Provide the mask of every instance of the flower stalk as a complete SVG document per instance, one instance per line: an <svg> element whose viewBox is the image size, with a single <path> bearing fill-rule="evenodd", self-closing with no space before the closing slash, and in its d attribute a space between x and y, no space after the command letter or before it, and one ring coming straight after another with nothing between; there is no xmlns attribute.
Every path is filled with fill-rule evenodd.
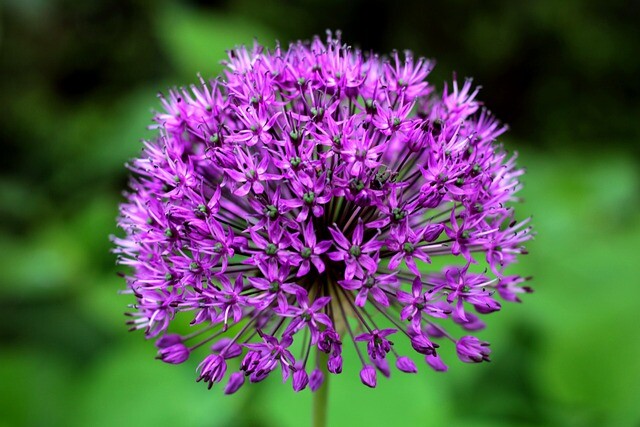
<svg viewBox="0 0 640 427"><path fill-rule="evenodd" d="M324 377L324 381L313 395L313 420L312 427L327 427L328 409L329 383L330 376L327 367L328 357L324 352L317 351L318 365Z"/></svg>

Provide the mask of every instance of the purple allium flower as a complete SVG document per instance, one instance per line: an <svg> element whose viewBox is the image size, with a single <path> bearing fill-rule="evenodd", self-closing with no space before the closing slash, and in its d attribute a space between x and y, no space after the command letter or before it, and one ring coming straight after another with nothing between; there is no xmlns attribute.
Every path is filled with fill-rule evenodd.
<svg viewBox="0 0 640 427"><path fill-rule="evenodd" d="M132 305L130 327L156 339L160 359L168 363L182 363L190 357L199 358L198 377L210 386L227 378L225 393L235 393L246 381L259 382L276 370L298 391L308 387L315 392L326 379L324 372L342 373L342 344L354 345L361 363L360 377L364 385L375 388L377 371L390 376L390 356L400 372L412 373L418 370L411 357L398 354L393 341L407 340L435 371L447 370L437 351L442 340L451 340L463 362L488 361L488 345L472 336L455 337L445 328L448 319L470 332L485 327L480 317L502 308L496 298L518 302L521 294L532 291L520 276L505 274L505 268L526 251L521 245L533 236L527 220L515 221L513 207L523 172L495 140L506 130L477 100L471 80L446 86L440 95L426 79L433 66L430 61L396 53L389 58L370 55L342 44L340 37L329 34L325 42L319 38L269 50L257 44L231 50L223 76L160 96L164 111L155 115L156 138L145 142L142 154L129 165L133 176L118 218L125 237L114 238L119 263L128 267L127 288L137 301ZM174 321L189 320L194 332L184 336L174 334ZM440 270L428 266L437 256L448 256L452 265Z"/></svg>
<svg viewBox="0 0 640 427"><path fill-rule="evenodd" d="M243 385L245 381L245 375L241 372L235 372L230 375L227 385L225 386L224 393L227 394L232 394L236 392Z"/></svg>
<svg viewBox="0 0 640 427"><path fill-rule="evenodd" d="M491 351L488 347L489 343L480 340L476 337L472 336L464 336L458 340L456 344L456 351L461 361L469 363L478 363L484 361L489 361L489 355Z"/></svg>
<svg viewBox="0 0 640 427"><path fill-rule="evenodd" d="M323 372L319 368L315 368L312 372L309 379L309 384L310 388L312 391L316 391L322 384L324 380L324 376Z"/></svg>
<svg viewBox="0 0 640 427"><path fill-rule="evenodd" d="M182 363L188 359L190 354L190 350L182 342L160 348L158 352L158 358L167 363L176 364Z"/></svg>
<svg viewBox="0 0 640 427"><path fill-rule="evenodd" d="M400 371L408 373L416 373L417 371L417 367L413 361L413 360L405 356L402 356L396 359L396 366Z"/></svg>
<svg viewBox="0 0 640 427"><path fill-rule="evenodd" d="M433 354L435 355L427 355L425 359L427 363L430 367L436 371L439 371L443 372L448 370L448 368L437 354Z"/></svg>
<svg viewBox="0 0 640 427"><path fill-rule="evenodd" d="M377 384L376 368L370 365L364 365L360 372L360 377L363 384L371 388L375 388Z"/></svg>

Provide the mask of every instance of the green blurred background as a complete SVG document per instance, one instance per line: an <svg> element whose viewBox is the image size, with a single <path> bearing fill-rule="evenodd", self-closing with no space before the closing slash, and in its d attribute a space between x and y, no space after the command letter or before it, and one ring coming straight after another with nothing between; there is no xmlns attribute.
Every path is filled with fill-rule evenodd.
<svg viewBox="0 0 640 427"><path fill-rule="evenodd" d="M527 167L520 218L533 215L538 237L529 244L530 253L511 271L534 276L535 293L488 319L489 328L481 337L492 342L493 363L469 366L455 361L449 350L450 373L438 374L421 365L419 375L396 375L372 391L361 386L350 354L343 375L331 379L330 424L334 426L640 426L640 334L639 330L640 200L639 158L640 118L640 2L635 0L441 1L406 0L402 2L310 0L295 3L283 0L222 1L212 6L199 1L5 0L0 7L0 125L2 152L0 166L0 426L308 426L311 401L309 391L297 395L274 379L227 397L194 382L196 361L173 367L154 360L154 348L139 334L126 333L123 313L129 299L116 293L122 286L108 241L127 178L123 163L140 151L140 139L153 136L145 128L158 104L155 92L194 81L197 71L208 77L218 74L225 49L256 38L267 44L310 37L329 28L342 29L346 43L381 52L407 48L439 61L431 79L439 88L456 70L459 77L472 76L482 86L481 99L512 128L504 143L521 154L520 164Z"/></svg>

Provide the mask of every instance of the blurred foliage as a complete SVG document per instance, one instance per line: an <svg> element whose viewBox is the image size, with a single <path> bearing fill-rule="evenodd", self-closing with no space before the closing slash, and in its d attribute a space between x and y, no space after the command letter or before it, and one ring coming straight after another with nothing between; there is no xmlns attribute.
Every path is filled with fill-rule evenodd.
<svg viewBox="0 0 640 427"><path fill-rule="evenodd" d="M146 130L158 90L218 74L225 49L257 38L267 44L310 37L329 28L343 30L345 41L380 53L403 47L439 61L431 80L439 86L456 71L484 86L481 97L495 113L513 127L505 144L521 151L521 164L528 167L520 215L533 214L538 236L529 246L530 252L514 270L535 276L536 293L492 318L483 337L493 342L494 363L474 367L454 362L451 348L443 352L452 365L449 374L436 374L423 366L418 375L398 375L371 391L361 386L350 354L343 375L331 379L330 425L477 426L631 426L640 424L640 342L637 327L640 171L638 167L640 40L640 3L636 1L426 1L306 0L295 3L282 0L241 0L213 5L159 1L6 0L0 6L0 90L2 94L0 184L0 426L175 425L212 426L305 426L311 405L309 392L296 395L275 378L227 398L193 382L196 361L175 368L153 360L154 350L139 334L126 334L122 314L128 299L116 293L124 284L117 275L107 236L115 232L114 220L127 174L123 164L140 150L139 140L154 135Z"/></svg>

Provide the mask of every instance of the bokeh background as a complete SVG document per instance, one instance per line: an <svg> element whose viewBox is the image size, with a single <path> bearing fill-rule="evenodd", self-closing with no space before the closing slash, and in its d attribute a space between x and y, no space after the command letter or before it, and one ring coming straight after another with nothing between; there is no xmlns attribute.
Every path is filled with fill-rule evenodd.
<svg viewBox="0 0 640 427"><path fill-rule="evenodd" d="M154 348L140 333L127 333L123 315L128 298L117 293L122 287L109 243L127 174L123 164L140 151L140 138L150 138L151 109L159 107L155 92L194 81L199 71L207 78L218 74L225 49L257 38L267 44L310 37L328 28L342 29L346 43L381 52L407 48L439 62L430 79L439 87L456 72L459 77L474 76L486 105L511 126L504 144L520 153L520 164L527 167L520 218L533 215L538 236L529 246L530 252L512 271L533 276L536 293L492 316L483 338L491 341L494 353L490 364L466 365L452 360L447 374L434 373L424 365L418 375L395 375L374 390L365 389L348 359L344 374L331 380L330 419L331 426L640 426L640 213L640 83L640 4L637 0L431 1L245 0L215 3L130 0L4 0L0 6L0 127L2 148L0 161L0 426L307 426L311 402L309 390L297 395L274 379L229 397L194 382L196 361L173 367L154 360Z"/></svg>

